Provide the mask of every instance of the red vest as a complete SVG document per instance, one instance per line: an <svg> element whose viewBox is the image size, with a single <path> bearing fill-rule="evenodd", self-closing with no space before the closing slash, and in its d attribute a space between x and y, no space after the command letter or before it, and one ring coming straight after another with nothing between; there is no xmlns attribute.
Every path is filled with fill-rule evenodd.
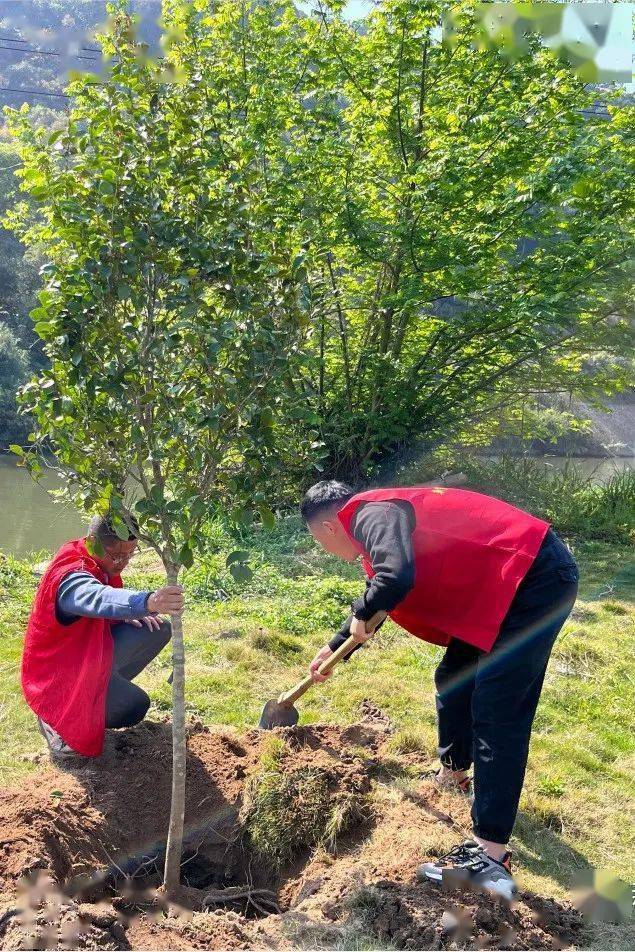
<svg viewBox="0 0 635 952"><path fill-rule="evenodd" d="M413 505L416 522L412 540L415 563L415 584L408 594L389 615L396 623L415 636L436 644L447 645L452 636L486 651L491 650L517 589L533 562L549 527L548 523L496 498L466 490L438 487L413 487L375 490L355 494L337 514L347 534L360 550L366 575L371 579L374 574L369 555L353 537L350 528L353 515L362 502L406 500Z"/></svg>
<svg viewBox="0 0 635 952"><path fill-rule="evenodd" d="M105 725L105 700L112 667L113 643L109 621L98 618L80 617L69 625L62 625L56 620L55 605L58 588L63 578L73 571L88 572L101 582L117 588L123 587L120 576L108 577L97 561L88 553L83 538L63 545L49 565L39 585L27 627L22 660L22 688L27 702L34 712L57 731L66 743L79 753L88 756L98 756L102 753Z"/></svg>

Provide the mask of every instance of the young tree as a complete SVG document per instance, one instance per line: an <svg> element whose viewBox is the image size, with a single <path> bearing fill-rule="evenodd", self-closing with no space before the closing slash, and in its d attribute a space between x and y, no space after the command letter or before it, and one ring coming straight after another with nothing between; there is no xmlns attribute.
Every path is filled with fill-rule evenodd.
<svg viewBox="0 0 635 952"><path fill-rule="evenodd" d="M36 475L50 449L70 495L84 510L113 513L115 529L126 539L132 513L140 522L141 536L161 557L168 583L175 583L201 547L205 521L219 508L240 520L259 516L267 525L274 518L266 502L284 485L290 459L305 465L309 446L293 443L279 420L284 413L305 412L286 382L301 351L307 311L299 291L302 251L293 228L277 228L259 197L250 139L232 141L218 132L226 105L211 77L204 83L195 58L178 54L193 7L181 3L167 6L168 60L154 62L136 42L132 22L118 3L110 6L111 28L101 39L111 67L100 80L86 75L68 87L74 101L67 128L52 135L29 124L27 107L9 115L23 161L22 182L34 202L16 206L7 219L24 241L45 251L44 284L33 319L51 366L23 389L22 406L36 420L31 449L24 456ZM183 633L181 617L173 617L173 790L165 873L165 888L172 893L178 887L183 833L186 754ZM196 28L224 32L229 18L227 11L203 25L194 17ZM271 130L282 134L286 120L283 110L270 109ZM234 574L245 573L244 554L234 552L228 561ZM262 42L272 41L273 19L261 23Z"/></svg>

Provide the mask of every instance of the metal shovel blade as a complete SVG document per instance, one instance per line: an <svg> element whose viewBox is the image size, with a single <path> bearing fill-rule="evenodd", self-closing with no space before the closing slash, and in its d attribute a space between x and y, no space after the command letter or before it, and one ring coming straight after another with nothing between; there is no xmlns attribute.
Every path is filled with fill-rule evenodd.
<svg viewBox="0 0 635 952"><path fill-rule="evenodd" d="M265 705L262 712L258 726L261 729L268 730L278 727L293 727L298 723L299 717L299 711L292 705L285 705L281 704L276 700L269 700Z"/></svg>

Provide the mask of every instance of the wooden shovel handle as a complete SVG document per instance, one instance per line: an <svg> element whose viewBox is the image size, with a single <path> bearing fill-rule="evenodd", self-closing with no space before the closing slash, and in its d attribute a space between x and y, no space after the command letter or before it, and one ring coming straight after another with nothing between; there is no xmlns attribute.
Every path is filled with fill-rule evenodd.
<svg viewBox="0 0 635 952"><path fill-rule="evenodd" d="M318 669L318 674L327 674L360 643L354 636L350 636L330 657L323 662ZM308 689L315 684L311 675L308 675L292 689L280 695L278 699L278 703L285 706L291 706L295 701L305 694ZM386 612L377 612L367 623L367 630L374 630L377 626L386 616Z"/></svg>

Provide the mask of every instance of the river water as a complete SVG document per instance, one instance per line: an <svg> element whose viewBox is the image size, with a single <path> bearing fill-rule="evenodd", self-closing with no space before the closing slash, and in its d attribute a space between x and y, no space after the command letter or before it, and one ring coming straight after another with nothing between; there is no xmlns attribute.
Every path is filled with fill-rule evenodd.
<svg viewBox="0 0 635 952"><path fill-rule="evenodd" d="M58 484L55 478L47 475L40 483L36 483L24 468L18 467L12 457L0 456L0 552L20 556L43 549L51 552L64 542L81 534L85 524L73 509L56 503L46 489L55 489Z"/></svg>
<svg viewBox="0 0 635 952"><path fill-rule="evenodd" d="M0 552L20 557L32 552L42 550L53 551L65 541L81 534L86 524L73 509L56 503L46 489L55 489L57 485L55 478L48 475L41 483L35 483L24 469L17 466L12 457L0 456ZM616 471L635 467L635 456L615 460L580 458L570 461L570 465L577 465L598 482L602 482ZM557 468L562 468L566 461L557 457L544 457L545 464Z"/></svg>

